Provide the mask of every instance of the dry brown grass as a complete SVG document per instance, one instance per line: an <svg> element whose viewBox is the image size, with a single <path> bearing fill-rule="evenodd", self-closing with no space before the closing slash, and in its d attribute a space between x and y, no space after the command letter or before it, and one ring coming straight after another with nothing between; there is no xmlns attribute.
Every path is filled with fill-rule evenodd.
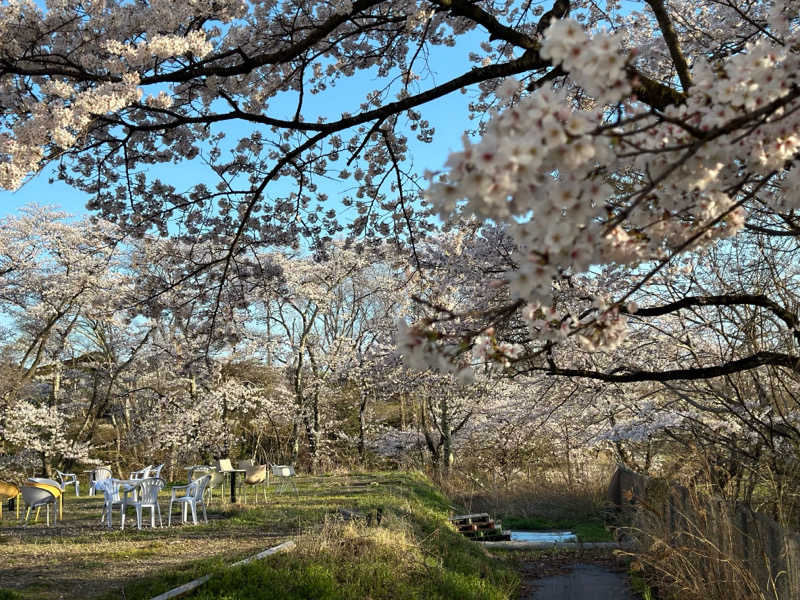
<svg viewBox="0 0 800 600"><path fill-rule="evenodd" d="M639 541L634 564L646 572L649 580L661 590L664 597L685 600L786 600L797 597L798 574L790 571L797 558L799 537L784 529L766 517L753 512L744 505L709 495L703 491L669 484L662 480L649 480L642 496L635 496L637 509L633 515L633 525L623 530Z"/></svg>
<svg viewBox="0 0 800 600"><path fill-rule="evenodd" d="M610 477L603 474L595 478L574 484L571 488L556 480L543 478L536 480L528 480L518 481L509 486L497 488L466 486L462 483L454 483L448 491L451 499L461 505L468 512L487 512L493 515L512 515L519 518L535 517L545 521L557 522L562 521L579 521L596 518L606 506L607 488Z"/></svg>
<svg viewBox="0 0 800 600"><path fill-rule="evenodd" d="M261 532L242 531L232 535L218 531L181 531L173 532L171 539L138 539L89 537L79 541L43 536L25 540L12 535L4 535L4 540L12 539L0 547L1 577L3 587L19 591L36 598L49 599L88 598L121 589L144 574L153 574L166 569L175 569L199 560L224 556L234 560L243 555L253 554L271 544Z"/></svg>

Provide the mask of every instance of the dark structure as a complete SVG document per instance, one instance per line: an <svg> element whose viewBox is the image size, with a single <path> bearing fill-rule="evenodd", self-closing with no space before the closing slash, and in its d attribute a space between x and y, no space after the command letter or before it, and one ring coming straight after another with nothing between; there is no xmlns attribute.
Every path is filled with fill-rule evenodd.
<svg viewBox="0 0 800 600"><path fill-rule="evenodd" d="M556 0L551 10L544 13L538 23L536 31L538 35L542 35L545 30L549 27L553 19L562 19L569 15L570 7L569 0Z"/></svg>

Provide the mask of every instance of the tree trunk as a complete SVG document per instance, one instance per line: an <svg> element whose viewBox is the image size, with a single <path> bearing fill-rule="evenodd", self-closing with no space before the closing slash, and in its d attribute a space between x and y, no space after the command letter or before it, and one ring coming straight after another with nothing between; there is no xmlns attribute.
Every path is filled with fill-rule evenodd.
<svg viewBox="0 0 800 600"><path fill-rule="evenodd" d="M41 454L42 466L42 470L44 477L48 478L52 478L52 469L51 458L44 450Z"/></svg>
<svg viewBox="0 0 800 600"><path fill-rule="evenodd" d="M360 461L362 465L365 463L366 453L365 441L366 421L366 412L368 396L362 388L360 393L359 414L359 434L358 449Z"/></svg>
<svg viewBox="0 0 800 600"><path fill-rule="evenodd" d="M441 457L442 442L441 437L438 441L434 439L432 431L428 421L425 403L421 401L420 406L420 420L430 459L433 473L433 477L436 481L440 481L442 475L441 466L442 462Z"/></svg>
<svg viewBox="0 0 800 600"><path fill-rule="evenodd" d="M440 419L441 433L442 463L442 478L447 479L450 475L450 468L454 460L452 448L452 429L448 411L447 397L443 394L440 400L440 409L441 415Z"/></svg>
<svg viewBox="0 0 800 600"><path fill-rule="evenodd" d="M306 416L306 432L308 440L311 468L312 473L316 474L318 469L319 459L320 433L321 430L319 418L319 401L318 394L315 392L311 404L311 413L310 418Z"/></svg>
<svg viewBox="0 0 800 600"><path fill-rule="evenodd" d="M297 461L299 454L299 426L300 424L298 418L295 418L292 427L292 431L290 441L291 458L290 462L293 464Z"/></svg>

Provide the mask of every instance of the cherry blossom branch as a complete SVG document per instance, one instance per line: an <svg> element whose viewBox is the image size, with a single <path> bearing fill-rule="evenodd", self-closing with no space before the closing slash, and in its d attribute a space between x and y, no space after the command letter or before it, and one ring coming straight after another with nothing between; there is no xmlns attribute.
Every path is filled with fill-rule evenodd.
<svg viewBox="0 0 800 600"><path fill-rule="evenodd" d="M800 342L800 321L795 314L762 294L725 294L713 296L688 296L676 301L660 306L639 308L634 311L630 311L624 306L620 308L620 312L643 317L649 317L660 316L688 308L708 306L758 306L767 309L783 321L791 331L796 341Z"/></svg>
<svg viewBox="0 0 800 600"><path fill-rule="evenodd" d="M663 0L646 0L654 13L671 56L684 92L688 90L692 83L688 65L680 47L679 41L666 10Z"/></svg>
<svg viewBox="0 0 800 600"><path fill-rule="evenodd" d="M490 34L489 41L502 40L524 49L537 50L540 43L534 38L502 24L492 15L481 8L476 3L465 0L431 0L432 3L448 11L454 16L465 17L483 26Z"/></svg>
<svg viewBox="0 0 800 600"><path fill-rule="evenodd" d="M774 352L762 351L746 357L710 367L701 367L660 371L632 370L621 368L605 373L588 369L572 369L556 367L532 367L530 371L541 371L551 375L586 378L598 380L610 383L625 383L651 381L702 380L714 378L750 370L766 365L782 367L796 373L800 373L800 356Z"/></svg>

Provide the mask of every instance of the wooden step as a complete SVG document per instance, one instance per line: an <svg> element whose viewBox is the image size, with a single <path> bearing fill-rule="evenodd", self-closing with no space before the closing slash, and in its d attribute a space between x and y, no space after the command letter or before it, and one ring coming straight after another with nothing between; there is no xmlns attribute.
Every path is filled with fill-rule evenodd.
<svg viewBox="0 0 800 600"><path fill-rule="evenodd" d="M459 515L450 518L450 522L455 526L460 534L474 541L510 541L511 537L510 533L503 531L501 522L493 520L488 513L472 513L474 514Z"/></svg>
<svg viewBox="0 0 800 600"><path fill-rule="evenodd" d="M475 513L473 514L459 515L449 518L450 522L456 524L470 524L474 522L481 522L489 520L490 517L488 513Z"/></svg>

